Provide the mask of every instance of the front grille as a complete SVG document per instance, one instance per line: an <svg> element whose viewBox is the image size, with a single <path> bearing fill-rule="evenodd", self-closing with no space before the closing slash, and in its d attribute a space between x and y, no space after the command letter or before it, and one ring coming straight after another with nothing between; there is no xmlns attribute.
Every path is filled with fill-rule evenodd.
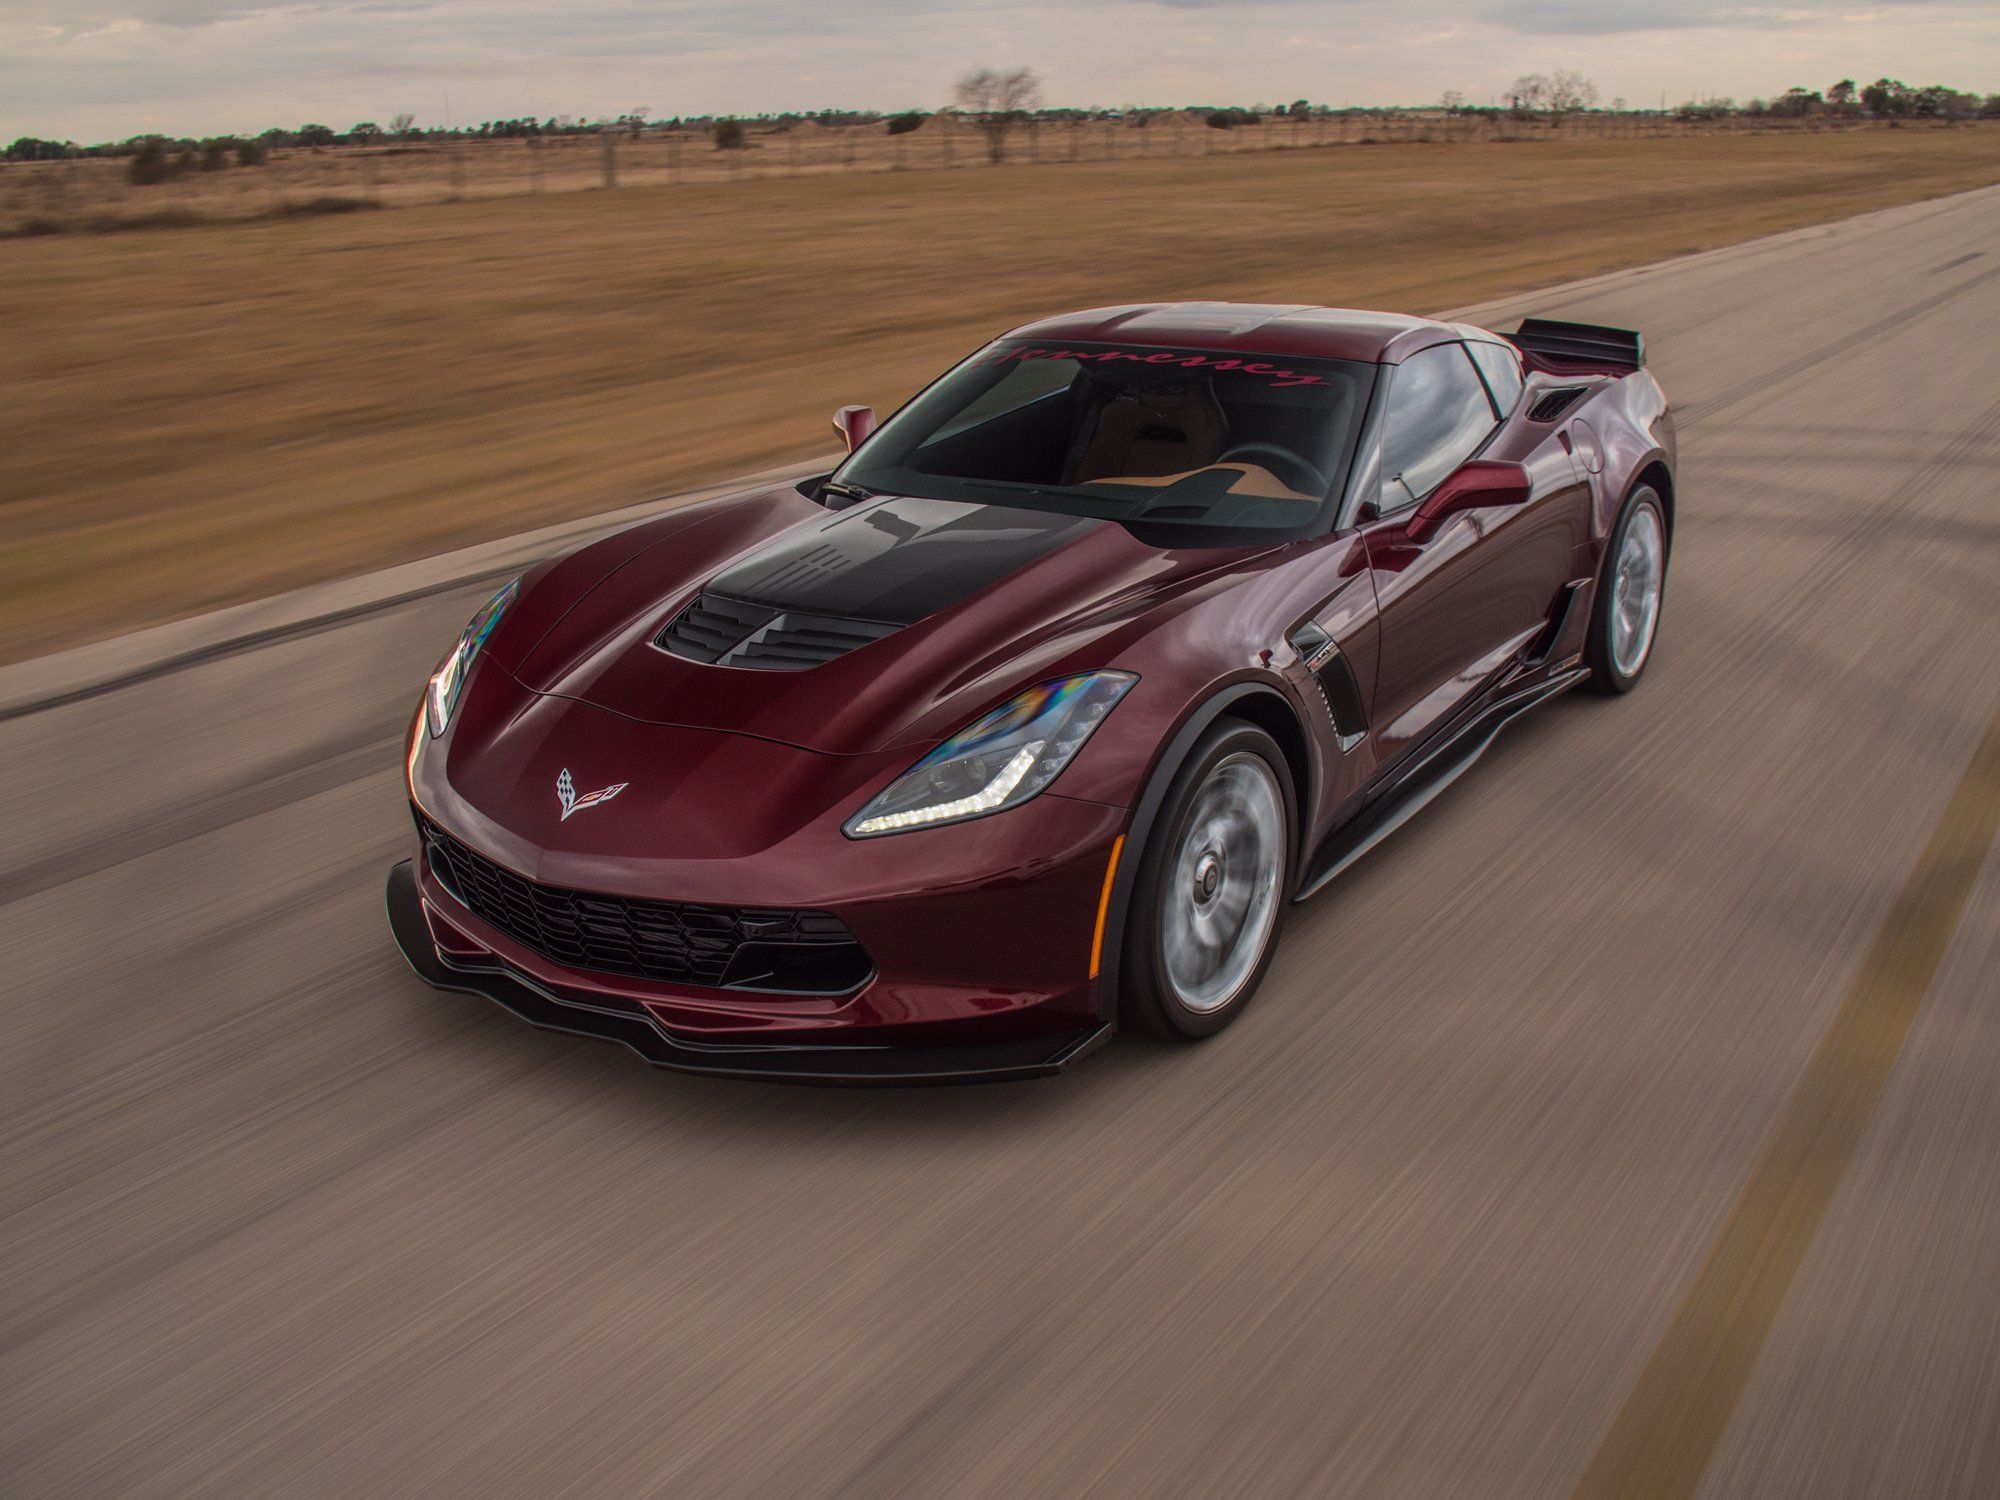
<svg viewBox="0 0 2000 1500"><path fill-rule="evenodd" d="M582 892L529 881L469 848L418 812L417 821L433 875L475 915L545 958L569 968L670 983L795 994L843 994L857 987L873 972L866 952L839 918L823 912L652 901Z"/></svg>
<svg viewBox="0 0 2000 1500"><path fill-rule="evenodd" d="M1529 414L1530 420L1537 422L1553 422L1586 392L1584 387L1560 387L1548 391L1539 397Z"/></svg>
<svg viewBox="0 0 2000 1500"><path fill-rule="evenodd" d="M684 658L708 664L775 670L803 670L825 663L894 632L899 626L883 622L791 612L704 592L671 620L655 644Z"/></svg>

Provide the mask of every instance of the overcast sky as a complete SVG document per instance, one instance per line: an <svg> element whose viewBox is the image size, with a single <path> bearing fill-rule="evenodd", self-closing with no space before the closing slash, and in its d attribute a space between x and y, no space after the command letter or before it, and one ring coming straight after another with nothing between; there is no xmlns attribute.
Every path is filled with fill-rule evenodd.
<svg viewBox="0 0 2000 1500"><path fill-rule="evenodd" d="M1603 98L1655 105L1703 93L1748 98L1852 76L2000 92L2000 0L1371 0L0 0L0 142L24 133L91 142L149 131L200 136L316 121L338 129L408 111L426 125L528 114L598 116L645 105L657 115L759 112L830 106L888 109L939 105L959 72L980 64L1033 67L1051 104L1248 103L1306 98L1333 104L1429 103L1449 88L1484 103L1521 72L1576 68L1598 81Z"/></svg>

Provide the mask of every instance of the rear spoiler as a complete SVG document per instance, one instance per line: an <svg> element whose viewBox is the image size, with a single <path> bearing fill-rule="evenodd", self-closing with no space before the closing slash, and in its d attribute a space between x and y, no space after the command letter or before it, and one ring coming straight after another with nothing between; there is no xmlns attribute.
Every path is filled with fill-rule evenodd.
<svg viewBox="0 0 2000 1500"><path fill-rule="evenodd" d="M1533 362L1554 373L1571 373L1587 370L1601 370L1625 375L1645 366L1644 338L1634 330L1535 318L1524 319L1514 333L1503 336L1523 351Z"/></svg>

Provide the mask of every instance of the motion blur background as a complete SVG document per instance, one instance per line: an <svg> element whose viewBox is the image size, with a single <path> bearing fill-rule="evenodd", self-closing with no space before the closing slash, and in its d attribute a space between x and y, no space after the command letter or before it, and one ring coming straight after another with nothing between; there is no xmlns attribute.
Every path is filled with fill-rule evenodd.
<svg viewBox="0 0 2000 1500"><path fill-rule="evenodd" d="M946 3L0 0L0 994L4 994L0 1477L9 1493L1992 1495L2000 1491L2000 518L2000 15L1968 0L1858 6L1257 0ZM1176 1052L1126 1038L1059 1083L837 1095L675 1078L424 989L392 953L379 909L381 873L409 840L396 751L424 673L495 578L607 525L827 451L836 404L895 405L949 361L1019 320L1071 306L1188 297L1455 311L1502 328L1528 312L1639 326L1681 422L1680 528L1657 661L1629 702L1556 704L1293 924L1258 1006L1216 1042Z"/></svg>

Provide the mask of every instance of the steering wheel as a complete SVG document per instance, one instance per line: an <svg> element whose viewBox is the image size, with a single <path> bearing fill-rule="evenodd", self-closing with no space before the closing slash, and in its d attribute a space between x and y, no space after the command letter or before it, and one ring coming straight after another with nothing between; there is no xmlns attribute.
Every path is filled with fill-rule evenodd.
<svg viewBox="0 0 2000 1500"><path fill-rule="evenodd" d="M1215 463L1241 462L1267 468L1289 487L1301 493L1323 497L1331 487L1331 479L1290 449L1277 444L1265 442L1245 442L1233 446L1221 454Z"/></svg>

